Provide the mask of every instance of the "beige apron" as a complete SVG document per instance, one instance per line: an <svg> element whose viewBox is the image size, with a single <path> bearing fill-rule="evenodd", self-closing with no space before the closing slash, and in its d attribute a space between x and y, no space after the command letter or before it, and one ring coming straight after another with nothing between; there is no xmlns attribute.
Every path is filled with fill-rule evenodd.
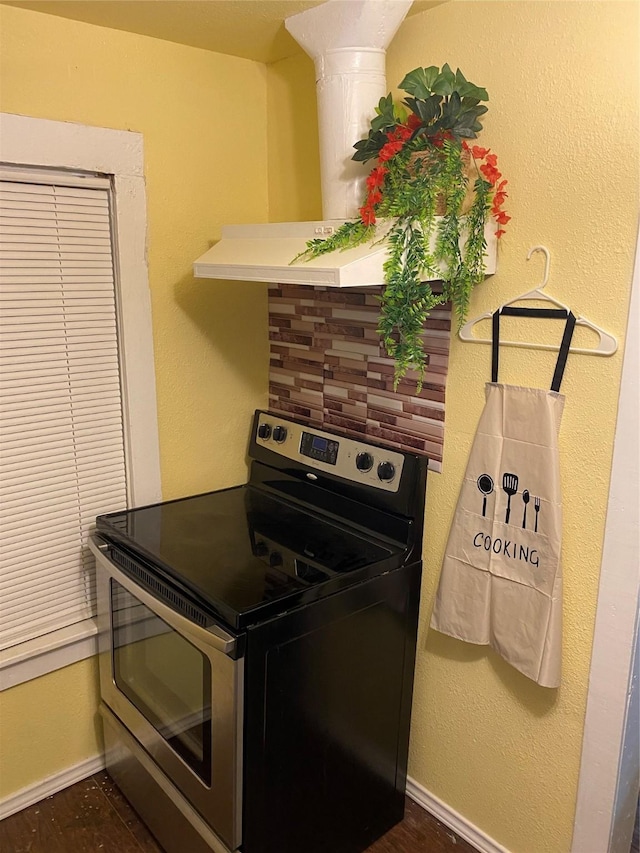
<svg viewBox="0 0 640 853"><path fill-rule="evenodd" d="M486 383L486 404L479 421L447 545L430 627L469 643L491 645L507 662L542 686L556 687L560 684L562 624L562 577L560 560L562 515L558 457L558 436L565 398L558 393L576 319L570 312L545 309L504 308L494 314L492 383ZM500 313L568 318L551 391L497 384Z"/></svg>

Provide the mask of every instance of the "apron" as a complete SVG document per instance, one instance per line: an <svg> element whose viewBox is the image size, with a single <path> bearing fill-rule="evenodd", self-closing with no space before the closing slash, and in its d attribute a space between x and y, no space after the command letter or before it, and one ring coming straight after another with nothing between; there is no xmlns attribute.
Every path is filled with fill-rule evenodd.
<svg viewBox="0 0 640 853"><path fill-rule="evenodd" d="M565 398L559 392L576 319L570 311L533 308L502 308L493 315L492 382L486 385L486 404L478 424L447 545L430 627L469 643L489 645L522 674L548 688L560 685L562 618L562 577L560 560L562 515L558 452L558 437ZM498 384L499 314L566 318L565 330L550 390Z"/></svg>

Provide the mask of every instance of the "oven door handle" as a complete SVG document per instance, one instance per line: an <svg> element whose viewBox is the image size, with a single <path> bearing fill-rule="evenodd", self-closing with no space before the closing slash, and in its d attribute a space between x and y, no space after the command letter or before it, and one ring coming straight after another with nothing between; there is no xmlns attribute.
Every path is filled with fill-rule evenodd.
<svg viewBox="0 0 640 853"><path fill-rule="evenodd" d="M123 586L143 604L180 633L195 640L200 643L223 653L228 656L232 656L236 649L237 643L237 638L223 630L220 626L214 625L204 628L178 613L158 599L126 575L107 555L109 545L97 535L89 535L88 544L97 561L117 582Z"/></svg>

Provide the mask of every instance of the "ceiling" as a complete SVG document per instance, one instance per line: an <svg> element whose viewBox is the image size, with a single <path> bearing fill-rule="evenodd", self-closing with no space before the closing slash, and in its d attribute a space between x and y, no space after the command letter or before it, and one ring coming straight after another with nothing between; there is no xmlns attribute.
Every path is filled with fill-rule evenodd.
<svg viewBox="0 0 640 853"><path fill-rule="evenodd" d="M286 17L321 4L325 0L2 0L7 5L16 6L96 25L130 32L262 62L270 63L295 54L301 50L285 29L283 22ZM414 0L409 15L422 12L446 0Z"/></svg>

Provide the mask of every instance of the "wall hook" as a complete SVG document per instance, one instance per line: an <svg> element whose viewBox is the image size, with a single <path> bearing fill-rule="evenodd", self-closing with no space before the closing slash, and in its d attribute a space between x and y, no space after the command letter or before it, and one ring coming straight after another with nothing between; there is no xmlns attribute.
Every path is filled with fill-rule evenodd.
<svg viewBox="0 0 640 853"><path fill-rule="evenodd" d="M527 257L527 262L532 256L534 252L541 252L545 255L544 277L542 282L537 289L542 290L546 285L548 281L550 272L550 253L547 247L540 245L530 248Z"/></svg>

